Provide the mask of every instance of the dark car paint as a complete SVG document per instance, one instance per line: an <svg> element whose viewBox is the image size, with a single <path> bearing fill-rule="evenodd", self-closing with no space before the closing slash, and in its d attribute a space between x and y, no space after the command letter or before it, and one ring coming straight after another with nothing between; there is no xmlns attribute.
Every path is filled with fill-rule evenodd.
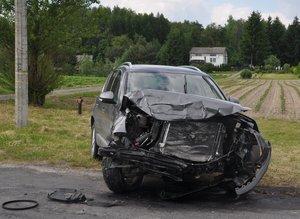
<svg viewBox="0 0 300 219"><path fill-rule="evenodd" d="M196 75L200 75L205 77L209 77L215 84L220 93L222 94L224 99L226 98L222 91L215 82L210 76L203 72L197 71L183 67L164 66L156 65L132 65L130 69L126 68L126 66L121 66L113 70L108 77L103 87L102 92L105 90L106 86L112 75L116 71L120 71L122 76L121 77L121 82L118 94L113 94L118 96L116 104L105 103L101 100L100 95L96 99L92 115L92 119L95 123L96 135L96 139L97 145L104 147L108 146L111 136L114 124L116 120L116 116L117 112L121 107L122 101L127 89L128 74L141 72L158 73L162 72L166 73L183 74L181 73ZM103 133L102 135L99 133Z"/></svg>
<svg viewBox="0 0 300 219"><path fill-rule="evenodd" d="M235 119L245 124L245 130L255 136L257 142L262 152L260 159L260 168L254 177L249 178L245 178L238 176L232 179L235 185L235 194L240 195L246 193L255 187L266 171L270 162L271 150L271 144L263 139L260 134L256 122L252 119L238 112L249 110L237 104L227 101L222 91L213 80L205 73L185 68L145 65L134 65L129 68L123 66L117 69L121 71L122 77L120 86L117 100L115 104L105 103L98 95L91 120L95 122L97 137L96 136L97 144L101 146L99 152L101 156L115 157L121 161L133 162L139 164L152 171L168 177L176 181L183 181L182 177L187 174L186 171L195 168L199 165L210 165L211 162L218 162L219 159L225 159L225 157L216 158L210 162L199 163L181 159L174 157L174 153L170 156L157 153L139 148L132 150L125 148L117 149L108 144L113 143L113 135L117 133L126 134L125 121L126 123L125 108L134 105L147 114L158 120L174 121L185 120L204 120L214 117L223 117L229 119ZM200 75L210 78L220 92L223 96L224 100L220 100L192 95L192 98L183 107L182 102L185 96L190 98L191 95L175 93L182 98L170 104L165 104L165 100L174 97L174 93L151 90L144 90L125 94L128 75L133 72L168 72ZM149 102L142 98L145 93L149 95L165 97L164 101L160 103L154 99ZM163 110L153 113L153 109L160 104L162 105L158 107L171 107L171 115L164 114ZM193 106L193 101L199 102L203 110L203 114L198 115L194 112L199 108ZM180 110L192 109L192 113L188 113L182 116ZM218 183L224 183L226 179ZM225 156L230 156L230 152ZM102 137L99 132L102 132ZM105 85L103 91L105 90Z"/></svg>

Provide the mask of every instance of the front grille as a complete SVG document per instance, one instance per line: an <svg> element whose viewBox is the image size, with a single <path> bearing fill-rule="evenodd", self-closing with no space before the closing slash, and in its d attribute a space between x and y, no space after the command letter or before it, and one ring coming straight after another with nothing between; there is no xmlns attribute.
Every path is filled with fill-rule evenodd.
<svg viewBox="0 0 300 219"><path fill-rule="evenodd" d="M164 147L163 154L170 155L183 159L198 162L205 162L213 160L216 157L222 156L223 152L223 144L226 132L223 124L213 121L200 122L198 121L179 121L171 122Z"/></svg>

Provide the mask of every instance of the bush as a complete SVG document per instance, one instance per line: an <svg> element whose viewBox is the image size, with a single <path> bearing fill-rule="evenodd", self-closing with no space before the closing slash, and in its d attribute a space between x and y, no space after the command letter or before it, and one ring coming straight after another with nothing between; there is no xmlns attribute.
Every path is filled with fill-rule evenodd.
<svg viewBox="0 0 300 219"><path fill-rule="evenodd" d="M225 64L223 64L218 67L214 67L214 70L217 71L223 71L221 72L227 71L231 71L231 65Z"/></svg>
<svg viewBox="0 0 300 219"><path fill-rule="evenodd" d="M264 67L264 68L266 72L271 73L273 70L274 69L272 65L268 64L267 63Z"/></svg>
<svg viewBox="0 0 300 219"><path fill-rule="evenodd" d="M298 66L295 66L291 68L292 73L296 74L300 74L300 64L299 62Z"/></svg>
<svg viewBox="0 0 300 219"><path fill-rule="evenodd" d="M249 79L252 78L252 73L249 69L245 69L241 71L240 74L241 78L245 79Z"/></svg>
<svg viewBox="0 0 300 219"><path fill-rule="evenodd" d="M275 55L271 55L269 56L268 56L266 60L264 60L266 70L268 71L272 71L272 70L276 69L276 67L280 66L280 61Z"/></svg>
<svg viewBox="0 0 300 219"><path fill-rule="evenodd" d="M215 70L215 66L213 64L209 63L201 63L199 64L193 64L194 66L198 68L202 71L206 73L211 73Z"/></svg>
<svg viewBox="0 0 300 219"><path fill-rule="evenodd" d="M290 73L291 72L291 68L290 64L285 63L283 66L283 72L286 73Z"/></svg>
<svg viewBox="0 0 300 219"><path fill-rule="evenodd" d="M87 75L94 74L94 66L93 62L88 56L84 56L83 60L80 62L79 69L79 73L83 75Z"/></svg>

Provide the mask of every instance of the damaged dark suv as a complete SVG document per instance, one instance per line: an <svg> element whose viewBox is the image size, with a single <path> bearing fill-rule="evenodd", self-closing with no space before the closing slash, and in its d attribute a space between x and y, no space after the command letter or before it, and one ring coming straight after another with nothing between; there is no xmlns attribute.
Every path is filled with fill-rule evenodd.
<svg viewBox="0 0 300 219"><path fill-rule="evenodd" d="M263 139L254 120L241 113L250 109L240 105L236 99L226 97L211 77L193 66L182 66L178 67L151 65L133 65L129 62L123 64L111 72L104 86L101 94L97 97L91 118L91 128L92 156L97 159L102 159L103 175L105 181L110 190L119 193L133 191L139 187L145 174L157 174L167 181L177 182L186 185L202 186L206 187L220 186L239 195L247 193L255 187L267 170L271 155L271 144Z"/></svg>

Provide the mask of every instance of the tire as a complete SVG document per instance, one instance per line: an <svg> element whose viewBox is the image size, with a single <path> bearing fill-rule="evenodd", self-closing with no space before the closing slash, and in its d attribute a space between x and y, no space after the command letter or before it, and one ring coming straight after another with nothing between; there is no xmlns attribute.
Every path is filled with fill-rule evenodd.
<svg viewBox="0 0 300 219"><path fill-rule="evenodd" d="M114 164L115 166L113 159L109 157L104 157L102 162L103 176L104 180L106 184L110 190L116 193L125 193L134 191L138 189L142 183L143 177L140 173L138 173L137 169L123 168L111 168ZM132 175L130 176L126 176L128 173Z"/></svg>
<svg viewBox="0 0 300 219"><path fill-rule="evenodd" d="M95 125L93 124L91 128L91 154L92 158L99 160L100 160L103 158L99 155L98 154L99 146L97 145L96 138L96 134Z"/></svg>

